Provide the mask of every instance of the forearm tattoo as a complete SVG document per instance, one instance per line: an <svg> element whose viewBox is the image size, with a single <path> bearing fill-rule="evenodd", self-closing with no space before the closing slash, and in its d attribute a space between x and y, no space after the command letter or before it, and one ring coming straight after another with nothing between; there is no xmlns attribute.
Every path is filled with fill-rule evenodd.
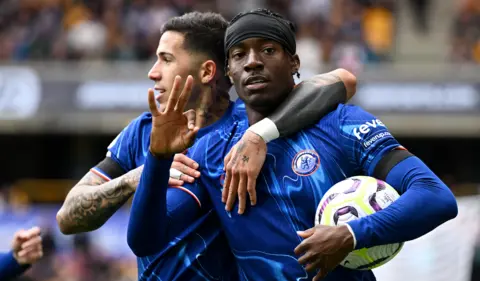
<svg viewBox="0 0 480 281"><path fill-rule="evenodd" d="M143 166L131 171L120 177L107 182L92 172L87 173L73 189L69 193L59 213L58 222L69 233L75 233L95 230L104 224L130 197L135 191L139 183L143 167Z"/></svg>

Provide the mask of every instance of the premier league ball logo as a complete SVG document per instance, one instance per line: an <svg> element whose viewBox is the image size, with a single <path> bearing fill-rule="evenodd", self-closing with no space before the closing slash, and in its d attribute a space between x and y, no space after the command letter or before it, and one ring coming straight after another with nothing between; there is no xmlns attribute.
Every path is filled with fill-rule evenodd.
<svg viewBox="0 0 480 281"><path fill-rule="evenodd" d="M303 150L296 154L292 162L292 169L297 175L302 176L308 176L312 174L319 168L320 164L320 158L315 150Z"/></svg>

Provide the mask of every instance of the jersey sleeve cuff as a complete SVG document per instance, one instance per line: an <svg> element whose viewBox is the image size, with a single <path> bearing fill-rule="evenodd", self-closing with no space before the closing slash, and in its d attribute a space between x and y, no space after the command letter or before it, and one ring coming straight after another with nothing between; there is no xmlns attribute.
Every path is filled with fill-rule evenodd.
<svg viewBox="0 0 480 281"><path fill-rule="evenodd" d="M354 239L354 250L365 248L367 247L367 241L364 240L366 239L363 239L365 235L361 235L366 231L364 231L364 227L362 224L362 220L361 218L359 219L353 220L346 223L347 227L351 233Z"/></svg>
<svg viewBox="0 0 480 281"><path fill-rule="evenodd" d="M275 124L272 120L268 118L265 118L260 121L254 124L248 128L248 131L250 131L258 135L267 143L278 138L279 138L280 134Z"/></svg>
<svg viewBox="0 0 480 281"><path fill-rule="evenodd" d="M351 234L353 238L353 249L356 249L357 245L356 235L355 234L350 225L348 223L346 224L345 224L347 228Z"/></svg>
<svg viewBox="0 0 480 281"><path fill-rule="evenodd" d="M20 265L15 259L13 253L13 251L8 251L10 252L6 253L4 257L5 257L3 261L4 261L6 265L8 265L9 268L20 267Z"/></svg>
<svg viewBox="0 0 480 281"><path fill-rule="evenodd" d="M111 181L111 177L100 168L98 167L94 167L90 169L90 173L91 172L100 177L104 180L108 182L109 181Z"/></svg>
<svg viewBox="0 0 480 281"><path fill-rule="evenodd" d="M19 264L16 259L15 259L12 251L11 251L7 253L5 259L2 260L2 261L6 267L13 271L14 275L19 274L31 266L32 265L27 264L23 265Z"/></svg>

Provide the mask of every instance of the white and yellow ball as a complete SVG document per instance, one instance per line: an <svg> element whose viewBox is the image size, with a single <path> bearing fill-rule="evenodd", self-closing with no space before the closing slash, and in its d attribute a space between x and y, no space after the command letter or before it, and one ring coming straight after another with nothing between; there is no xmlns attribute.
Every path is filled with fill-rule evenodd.
<svg viewBox="0 0 480 281"><path fill-rule="evenodd" d="M344 180L332 186L323 197L316 211L315 224L335 226L344 224L350 221L373 214L386 208L392 203L400 197L396 190L385 182L372 177L362 176L356 176ZM393 243L395 244L382 245L369 248L359 249L351 252L340 264L347 268L361 270L369 270L380 266L386 263L396 256L401 250L403 243Z"/></svg>

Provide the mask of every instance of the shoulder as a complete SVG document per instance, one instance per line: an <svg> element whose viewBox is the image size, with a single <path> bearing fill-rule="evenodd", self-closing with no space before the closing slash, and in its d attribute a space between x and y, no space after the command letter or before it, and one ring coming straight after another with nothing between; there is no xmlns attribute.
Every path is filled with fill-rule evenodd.
<svg viewBox="0 0 480 281"><path fill-rule="evenodd" d="M131 121L124 130L133 130L135 131L147 129L151 129L152 123L152 118L151 113L147 112L144 112L139 116Z"/></svg>
<svg viewBox="0 0 480 281"><path fill-rule="evenodd" d="M142 139L146 136L144 135L149 135L151 130L152 124L152 117L150 113L148 112L144 112L139 116L131 121L124 130L126 136L132 141Z"/></svg>
<svg viewBox="0 0 480 281"><path fill-rule="evenodd" d="M348 133L353 134L354 131L362 128L362 131L366 131L369 127L369 126L374 128L381 127L385 127L385 125L377 118L372 114L366 111L360 107L355 105L345 104L339 104L336 109L328 114L318 122L316 127L324 128L331 127L344 133Z"/></svg>
<svg viewBox="0 0 480 281"><path fill-rule="evenodd" d="M152 118L150 113L144 112L139 116L132 120L117 136L110 144L108 147L107 157L111 157L121 162L120 160L126 157L131 160L133 156L132 154L138 153L138 149L144 147L147 142L148 144L152 123Z"/></svg>
<svg viewBox="0 0 480 281"><path fill-rule="evenodd" d="M117 137L112 144L118 139L124 137L129 136L143 130L150 129L151 129L152 119L151 114L148 112L144 112L139 116L129 122L127 126L123 128L123 129Z"/></svg>

